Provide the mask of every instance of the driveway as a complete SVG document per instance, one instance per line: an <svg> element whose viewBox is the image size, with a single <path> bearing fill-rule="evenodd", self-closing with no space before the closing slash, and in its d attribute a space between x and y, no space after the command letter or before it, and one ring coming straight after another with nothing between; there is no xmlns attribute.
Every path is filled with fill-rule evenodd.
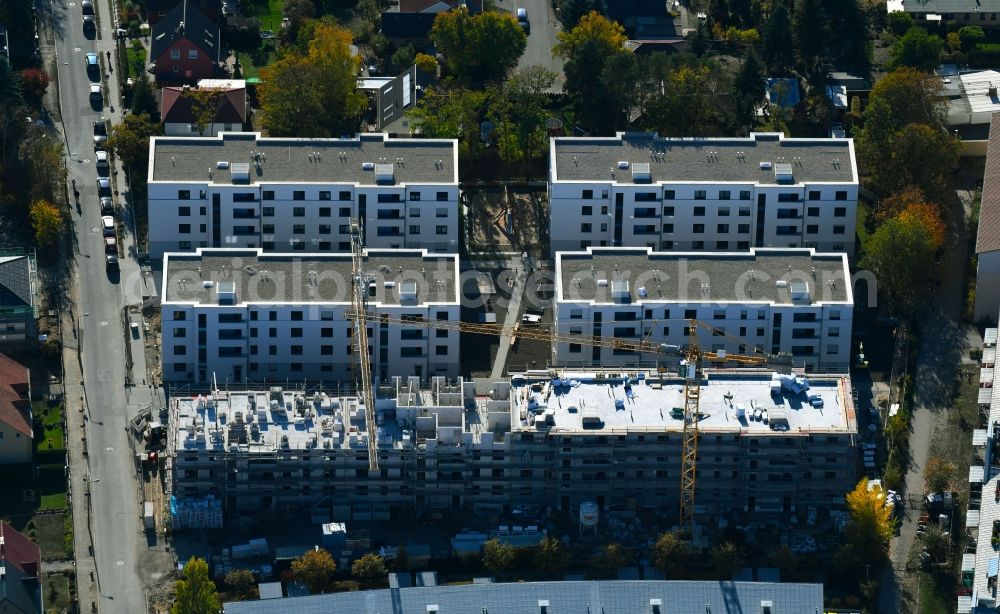
<svg viewBox="0 0 1000 614"><path fill-rule="evenodd" d="M499 9L515 14L516 8L526 8L530 24L530 30L525 51L520 60L518 67L520 69L535 65L542 65L557 74L551 93L562 93L565 78L563 71L563 59L553 56L552 49L557 42L557 33L561 31L561 27L552 8L550 0L497 0L496 5Z"/></svg>

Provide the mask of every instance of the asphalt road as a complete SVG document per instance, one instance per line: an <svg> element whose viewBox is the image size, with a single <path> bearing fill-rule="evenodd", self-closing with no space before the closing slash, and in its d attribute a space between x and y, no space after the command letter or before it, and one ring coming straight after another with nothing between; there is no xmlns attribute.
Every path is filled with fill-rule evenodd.
<svg viewBox="0 0 1000 614"><path fill-rule="evenodd" d="M100 77L85 70L85 53L94 52L101 56L103 74L110 76L110 91L117 92L117 73L109 75L106 51L114 49L112 12L108 0L95 0L99 32L83 32L80 0L49 0L58 61L59 99L67 150L68 179L75 183L79 207L73 207L72 187L70 196L75 242L77 301L72 314L77 324L88 417L87 438L91 517L75 517L77 535L88 530L93 537L99 594L98 605L100 612L146 612L144 586L152 579L140 571L141 553L148 547L142 536L136 476L125 429L126 422L137 410L135 395L126 391L125 338L121 319L122 305L137 301L139 270L133 257L122 258L121 275L106 273L93 140L93 123L105 115L116 122L121 113L120 100L105 87L102 101L92 101L88 87ZM113 179L123 186L121 170L116 168ZM116 190L115 203L121 203Z"/></svg>
<svg viewBox="0 0 1000 614"><path fill-rule="evenodd" d="M515 14L516 8L526 8L530 25L530 30L525 51L520 60L518 68L522 69L534 65L541 65L556 73L557 77L552 90L555 94L562 92L565 79L563 72L563 60L552 55L552 48L557 42L557 33L562 29L552 8L550 0L498 0L496 4L499 9Z"/></svg>

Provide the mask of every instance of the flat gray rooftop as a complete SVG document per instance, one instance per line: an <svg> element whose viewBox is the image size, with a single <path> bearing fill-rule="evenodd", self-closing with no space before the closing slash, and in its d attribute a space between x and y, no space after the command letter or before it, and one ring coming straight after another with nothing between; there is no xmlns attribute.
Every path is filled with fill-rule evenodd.
<svg viewBox="0 0 1000 614"><path fill-rule="evenodd" d="M175 302L208 305L231 304L260 303L350 303L352 283L352 259L349 253L313 254L273 254L254 249L200 249L194 253L167 253L164 260L162 299L164 303ZM388 305L418 305L428 303L453 303L458 301L457 258L453 255L427 255L421 250L387 250L368 250L364 261L365 273L372 277L374 296L369 293L369 303ZM229 290L235 291L235 299L227 298ZM409 291L416 293L400 295Z"/></svg>
<svg viewBox="0 0 1000 614"><path fill-rule="evenodd" d="M552 178L558 181L594 181L633 184L633 163L649 163L652 183L665 182L755 182L761 184L776 184L774 165L781 163L793 164L794 182L856 182L851 139L792 139L754 134L747 138L698 139L660 138L648 133L626 133L620 138L556 138L552 140L555 162ZM760 162L771 162L772 168L762 170ZM619 162L630 162L630 168L620 170Z"/></svg>
<svg viewBox="0 0 1000 614"><path fill-rule="evenodd" d="M852 302L846 257L842 254L815 254L809 249L758 249L745 253L682 253L654 252L649 248L589 248L589 252L562 252L557 254L558 300L606 303L616 302L612 293L619 280L627 281L629 302L750 303L809 304L792 300L792 282L804 282L808 285L809 302ZM787 282L783 288L778 286L779 281Z"/></svg>
<svg viewBox="0 0 1000 614"><path fill-rule="evenodd" d="M633 373L629 379L605 374L600 380L595 372L567 371L562 378L572 382L570 387L553 388L548 380L534 380L544 386L540 392L526 385L515 389L514 424L520 424L515 430L534 430L533 417L536 411L551 410L554 424L543 428L555 433L584 431L595 434L612 431L658 432L683 431L683 420L671 415L673 408L683 408L683 380L675 378L662 381ZM774 416L776 411L784 413L790 433L853 431L857 425L851 403L849 379L845 376L809 380L809 392L795 394L786 391L779 395L771 394L771 374L760 375L711 373L702 383L699 428L704 431L738 431L763 434L777 432L761 420L738 419L737 408L742 405L748 413L757 408ZM597 425L584 426L583 417L588 410L596 413ZM809 404L809 396L817 396L824 402L821 408ZM531 398L539 406L537 410L528 409Z"/></svg>
<svg viewBox="0 0 1000 614"><path fill-rule="evenodd" d="M363 163L393 164L394 184L410 184L423 183L446 184L458 183L455 156L457 145L452 140L390 139L381 134L368 134L350 139L311 139L263 138L257 133L226 133L217 137L153 137L150 146L153 153L149 181L202 181L218 184L232 184L233 163L250 163L250 184L267 183L337 183L377 185L375 170L362 170ZM253 153L264 154L259 165L254 164ZM220 161L231 163L227 169L217 168Z"/></svg>

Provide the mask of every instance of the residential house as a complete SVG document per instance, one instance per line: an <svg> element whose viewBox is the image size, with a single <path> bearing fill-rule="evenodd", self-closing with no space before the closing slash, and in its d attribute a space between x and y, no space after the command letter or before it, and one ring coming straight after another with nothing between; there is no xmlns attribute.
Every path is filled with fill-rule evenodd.
<svg viewBox="0 0 1000 614"><path fill-rule="evenodd" d="M0 354L0 464L28 463L32 461L33 434L29 369L4 354Z"/></svg>
<svg viewBox="0 0 1000 614"><path fill-rule="evenodd" d="M620 133L614 137L561 137L551 139L549 164L550 240L552 252L583 249L589 246L650 246L660 250L744 251L752 247L814 247L822 251L854 253L858 176L852 139L842 138L788 138L779 133L753 133L748 137L718 138L663 138L651 133Z"/></svg>
<svg viewBox="0 0 1000 614"><path fill-rule="evenodd" d="M154 26L174 8L179 4L181 0L146 0L146 20L150 27ZM221 14L221 0L191 0L194 6L213 22L218 22Z"/></svg>
<svg viewBox="0 0 1000 614"><path fill-rule="evenodd" d="M201 247L259 247L272 252L350 252L351 224L360 218L365 246L373 248L421 248L439 252L458 252L459 228L458 148L455 139L397 139L380 132L342 139L264 138L258 133L223 133L216 137L155 137L151 139L148 183L149 251L155 258L167 251L183 251Z"/></svg>
<svg viewBox="0 0 1000 614"><path fill-rule="evenodd" d="M483 11L483 0L399 0L398 4L382 13L382 34L394 41L415 41L427 39L436 14L464 6L471 14L477 14Z"/></svg>
<svg viewBox="0 0 1000 614"><path fill-rule="evenodd" d="M220 58L220 27L200 11L192 0L180 0L152 29L152 36L150 57L155 64L154 73L159 81L191 81L213 77Z"/></svg>
<svg viewBox="0 0 1000 614"><path fill-rule="evenodd" d="M37 264L34 253L18 249L9 250L0 250L0 348L33 346L37 338L37 327L36 323L39 300L37 282Z"/></svg>
<svg viewBox="0 0 1000 614"><path fill-rule="evenodd" d="M976 244L977 264L974 319L978 321L985 318L994 318L1000 309L1000 112L992 115L984 173Z"/></svg>
<svg viewBox="0 0 1000 614"><path fill-rule="evenodd" d="M417 70L415 65L395 77L366 77L358 80L358 88L368 95L369 105L363 121L367 125L370 132L381 132L390 124L403 117L405 110L416 102Z"/></svg>
<svg viewBox="0 0 1000 614"><path fill-rule="evenodd" d="M39 546L5 522L0 522L0 611L4 614L43 614L43 593L41 577L41 556Z"/></svg>
<svg viewBox="0 0 1000 614"><path fill-rule="evenodd" d="M195 382L292 381L354 382L355 347L352 320L345 314L351 308L352 253L265 253L259 249L199 249L194 253L164 254L162 298L162 376L165 381ZM368 325L373 374L384 379L393 376L458 376L459 366L459 336L457 330L428 329L419 325L405 326L397 321L406 316L426 321L457 322L460 318L458 255L429 254L424 250L367 250L362 264L372 279L367 287L369 312L395 321L373 321Z"/></svg>
<svg viewBox="0 0 1000 614"><path fill-rule="evenodd" d="M919 25L927 25L938 26L943 21L954 22L956 26L979 26L985 29L1000 27L998 20L1000 13L1000 0L888 0L885 6L887 13L899 11L909 13Z"/></svg>
<svg viewBox="0 0 1000 614"><path fill-rule="evenodd" d="M247 125L247 105L245 80L232 79L201 79L195 88L188 85L162 87L161 92L161 120L164 125L164 133L168 136L217 136L223 132L241 132ZM195 108L195 98L189 94L192 90L201 92L208 91L216 92L211 102L215 112L199 134L198 120Z"/></svg>
<svg viewBox="0 0 1000 614"><path fill-rule="evenodd" d="M962 141L964 155L981 157L986 155L990 126L994 113L1000 112L1000 98L997 91L1000 86L1000 72L993 70L984 70L961 73L955 66L951 71L944 65L937 73L941 80L942 94L947 100L947 125Z"/></svg>

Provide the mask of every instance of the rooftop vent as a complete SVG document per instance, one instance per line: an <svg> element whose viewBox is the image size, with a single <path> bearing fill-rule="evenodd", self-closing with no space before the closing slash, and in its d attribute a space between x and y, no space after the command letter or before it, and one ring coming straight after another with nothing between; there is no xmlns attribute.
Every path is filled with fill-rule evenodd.
<svg viewBox="0 0 1000 614"><path fill-rule="evenodd" d="M394 183L394 164L375 164L375 168L376 182L381 183Z"/></svg>
<svg viewBox="0 0 1000 614"><path fill-rule="evenodd" d="M242 163L231 163L231 178L234 183L239 182L244 182L248 183L250 180L250 163L240 162Z"/></svg>
<svg viewBox="0 0 1000 614"><path fill-rule="evenodd" d="M541 599L538 600L539 614L548 614L549 602L548 600Z"/></svg>
<svg viewBox="0 0 1000 614"><path fill-rule="evenodd" d="M216 293L219 304L234 304L236 297L236 293L235 282L229 281L225 282L219 281L216 286Z"/></svg>
<svg viewBox="0 0 1000 614"><path fill-rule="evenodd" d="M773 602L770 600L762 600L760 604L761 608L761 614L772 614L773 610Z"/></svg>
<svg viewBox="0 0 1000 614"><path fill-rule="evenodd" d="M650 163L635 163L631 165L632 167L632 174L633 182L638 183L647 183L651 181Z"/></svg>
<svg viewBox="0 0 1000 614"><path fill-rule="evenodd" d="M661 614L662 600L657 598L652 598L649 600L650 610L651 614Z"/></svg>
<svg viewBox="0 0 1000 614"><path fill-rule="evenodd" d="M624 170L629 168L629 163L630 162L622 160L624 161L618 161L617 165L619 169Z"/></svg>
<svg viewBox="0 0 1000 614"><path fill-rule="evenodd" d="M375 170L375 163L371 162L363 162L362 165L362 170L365 171L371 171Z"/></svg>
<svg viewBox="0 0 1000 614"><path fill-rule="evenodd" d="M406 281L399 284L399 293L401 301L413 301L417 300L417 283L414 281Z"/></svg>
<svg viewBox="0 0 1000 614"><path fill-rule="evenodd" d="M229 169L230 165L231 164L227 161L218 161L216 164L217 169Z"/></svg>
<svg viewBox="0 0 1000 614"><path fill-rule="evenodd" d="M611 283L611 290L613 299L617 302L625 302L630 298L629 289L629 281L626 279L614 279Z"/></svg>
<svg viewBox="0 0 1000 614"><path fill-rule="evenodd" d="M426 606L426 610L427 614L437 614L439 611L439 606L435 604L433 605L430 604Z"/></svg>
<svg viewBox="0 0 1000 614"><path fill-rule="evenodd" d="M761 161L760 164L760 169L763 170L771 170L772 168L772 163L769 161Z"/></svg>
<svg viewBox="0 0 1000 614"><path fill-rule="evenodd" d="M804 282L793 282L790 284L791 292L791 299L795 302L809 302L810 298L810 293L808 283Z"/></svg>
<svg viewBox="0 0 1000 614"><path fill-rule="evenodd" d="M794 178L792 168L792 164L788 163L779 163L774 165L775 179L777 183L794 183Z"/></svg>

